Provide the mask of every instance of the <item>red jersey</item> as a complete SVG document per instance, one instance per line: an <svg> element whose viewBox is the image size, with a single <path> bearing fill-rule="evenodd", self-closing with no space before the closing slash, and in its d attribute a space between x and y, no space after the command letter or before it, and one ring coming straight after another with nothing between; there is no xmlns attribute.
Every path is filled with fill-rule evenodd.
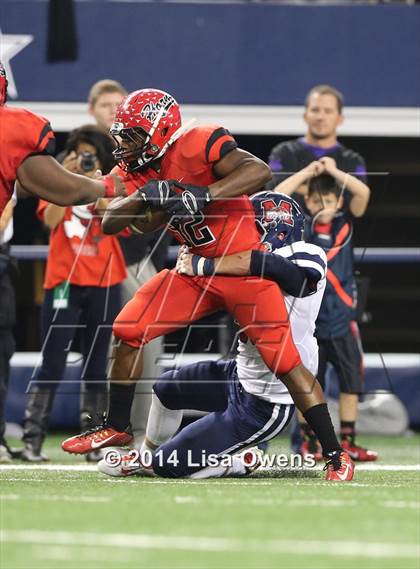
<svg viewBox="0 0 420 569"><path fill-rule="evenodd" d="M94 205L67 207L63 219L51 232L44 288L51 289L66 281L79 286L88 286L105 287L117 284L123 281L127 276L124 258L117 237L103 234L101 227L101 219L92 215ZM45 209L50 203L40 199L37 212L39 217L43 220Z"/></svg>
<svg viewBox="0 0 420 569"><path fill-rule="evenodd" d="M254 210L248 196L213 201L204 211L176 225L169 225L170 230L179 242L187 244L193 253L208 257L216 257L254 248L260 243L260 237L255 224ZM150 168L140 173L124 174L119 168L117 173L124 176L127 190L129 195L145 184L146 179L175 179L182 183L200 186L207 186L217 181L212 167L229 152L237 147L237 143L227 130L220 126L204 125L193 128L181 136L169 149L163 157L159 173Z"/></svg>
<svg viewBox="0 0 420 569"><path fill-rule="evenodd" d="M17 177L16 173L19 167L27 157L37 154L53 154L55 149L55 139L49 122L44 118L24 109L5 106L0 106L0 215L12 195L14 183Z"/></svg>

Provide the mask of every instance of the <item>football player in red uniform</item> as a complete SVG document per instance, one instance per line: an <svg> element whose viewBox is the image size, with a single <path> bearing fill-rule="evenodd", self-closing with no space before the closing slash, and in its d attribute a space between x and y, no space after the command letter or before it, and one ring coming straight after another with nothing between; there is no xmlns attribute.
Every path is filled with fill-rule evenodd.
<svg viewBox="0 0 420 569"><path fill-rule="evenodd" d="M186 131L182 129L179 107L172 95L157 90L145 89L130 94L120 105L111 131L118 144L115 154L119 164L117 173L127 172L124 181L130 197L112 203L103 220L104 232L116 233L134 221L141 201L165 211L168 215L169 229L181 243L187 244L192 252L203 257L218 257L260 247L260 237L256 228L254 211L247 195L261 189L271 176L268 166L256 157L238 148L236 142L226 129L216 126L198 126ZM271 281L254 277L203 276L187 277L174 271L163 270L142 287L118 315L113 328L118 344L115 349L111 375L109 412L106 425L64 441L62 447L67 452L83 454L102 447L129 444L132 440L129 422L136 381L142 374L141 348L152 339L186 326L196 320L221 309L229 310L260 352L266 364L287 386L297 405L322 440L324 455L334 463L331 472L341 469L341 452L319 384L302 363L293 341L283 296L279 288Z"/></svg>
<svg viewBox="0 0 420 569"><path fill-rule="evenodd" d="M65 206L93 202L100 197L113 197L123 194L124 189L120 179L116 176L107 176L100 180L95 180L68 172L51 156L54 152L55 146L55 139L49 121L25 109L9 107L5 105L7 97L7 80L4 68L0 61L0 215L12 196L14 184L16 179L24 189L33 194L55 204Z"/></svg>

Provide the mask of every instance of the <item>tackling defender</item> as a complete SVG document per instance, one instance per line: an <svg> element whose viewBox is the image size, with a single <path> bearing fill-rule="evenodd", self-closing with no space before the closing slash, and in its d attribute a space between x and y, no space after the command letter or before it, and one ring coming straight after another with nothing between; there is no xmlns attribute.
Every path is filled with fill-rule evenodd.
<svg viewBox="0 0 420 569"><path fill-rule="evenodd" d="M256 347L244 333L240 334L237 360L202 362L162 373L155 384L145 441L140 451L139 460L133 460L133 455L122 456L120 464L114 466L103 459L98 465L99 471L114 476L126 476L147 472L166 477L179 477L204 478L247 474L259 463L252 451L244 452L242 460L236 455L246 448L276 437L287 425L294 411L293 401L285 385L267 368ZM320 247L303 242L304 216L296 202L288 196L271 192L262 192L253 196L252 200L264 242L274 253L252 250L214 260L190 254L186 247L181 248L177 264L178 272L192 276L202 274L210 276L217 274L266 276L276 282L285 292L285 299L295 344L306 367L315 375L318 367L318 346L314 335L315 323L325 289L327 260L324 252ZM177 433L180 426L184 409L195 409L211 413L187 426ZM328 465L327 480L344 478L348 468L352 471L353 466L348 459L341 472L334 471L332 465ZM145 469L141 462L146 450L153 455L152 468ZM217 457L219 464L202 464L207 457ZM225 455L231 455L230 460L224 461ZM247 458L251 458L251 465L246 465Z"/></svg>
<svg viewBox="0 0 420 569"><path fill-rule="evenodd" d="M9 107L5 105L7 98L7 80L4 67L0 61L0 215L13 194L13 190L16 178L23 189L34 195L61 206L91 203L102 197L112 198L124 194L124 187L118 177L114 175L105 176L102 180L95 180L66 171L52 156L55 150L55 138L49 122L45 119L25 109Z"/></svg>
<svg viewBox="0 0 420 569"><path fill-rule="evenodd" d="M199 126L186 131L182 128L179 106L171 95L157 90L144 89L130 94L119 107L111 132L119 145L114 154L119 162L118 173L126 172L125 181L130 197L116 202L108 209L103 222L105 232L116 233L134 221L142 201L164 210L170 219L169 229L181 243L187 244L193 253L209 258L220 257L261 247L252 206L247 196L262 187L271 175L267 164L239 148L227 129L215 126ZM326 458L332 458L335 472L341 469L344 455L335 435L321 387L313 376L304 366L293 342L283 295L275 283L265 279L235 277L234 284L229 276L187 277L174 271L164 270L150 280L121 311L113 326L114 335L119 342L114 351L110 390L110 404L107 422L103 426L64 441L61 445L66 452L85 454L95 448L128 444L132 441L129 422L136 381L142 374L142 347L155 337L166 334L220 309L230 311L257 347L269 369L284 382L295 402L318 435Z"/></svg>

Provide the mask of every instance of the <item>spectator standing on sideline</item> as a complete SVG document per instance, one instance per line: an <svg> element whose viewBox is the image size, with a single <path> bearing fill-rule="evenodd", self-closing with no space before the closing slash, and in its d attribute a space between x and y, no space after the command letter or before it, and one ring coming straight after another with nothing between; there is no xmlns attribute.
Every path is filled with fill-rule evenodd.
<svg viewBox="0 0 420 569"><path fill-rule="evenodd" d="M337 139L337 129L344 121L343 111L344 97L337 89L328 85L319 85L312 88L308 93L305 100L304 120L307 125L307 131L304 137L283 142L275 146L272 150L269 157L269 164L273 173L273 178L267 185L267 189L272 189L292 174L300 171L312 162L317 161L324 157L330 157L334 159L338 169L357 176L362 182L367 183L365 161L359 154L339 143ZM307 192L307 184L303 182L293 193L293 197L305 208L304 196ZM351 200L351 213L357 217L364 214L359 212L358 200ZM343 197L346 205L349 197L346 190Z"/></svg>
<svg viewBox="0 0 420 569"><path fill-rule="evenodd" d="M325 249L329 249L328 241L338 238L334 231L339 219L351 223L351 218L363 217L369 200L370 192L367 182L365 161L359 154L341 144L337 139L337 130L344 120L343 112L344 98L341 92L329 85L319 85L313 87L306 96L304 118L308 128L304 137L280 143L272 149L269 159L269 164L273 173L273 179L267 186L281 192L293 196L312 217L319 209L332 210L326 213L333 213L328 232L320 237L316 229L321 226L319 214L312 227L313 235L306 235L306 240L318 244L323 243ZM343 335L348 337L348 354L344 358L350 357L350 363L343 362L341 357L334 363L333 346L328 352L328 358L335 366L339 375L347 375L361 374L363 357L358 329L351 309L352 318L343 321L349 325L346 333L342 330ZM355 426L358 396L352 393L348 394L342 391L340 402L341 433L343 441L348 439L355 448ZM329 280L319 318L328 323L329 310L331 318L340 314L340 308L346 312L334 288ZM339 278L348 279L347 283L351 288L355 288L350 240L334 261L335 266L340 266ZM324 173L331 176L341 192L336 197L330 183L328 192L319 190L318 195L312 194L309 202L313 208L308 212L308 184L313 177ZM304 433L303 451L309 445L312 452L316 451L316 438L305 426ZM350 456L357 459L373 460L377 458L377 454L358 447L361 451L356 451ZM337 330L332 326L329 331L325 325L317 331L318 338L325 338L325 333L332 342L337 338ZM322 365L322 359L326 353L320 345L320 372L325 373L326 362ZM338 313L333 314L332 306L338 302Z"/></svg>
<svg viewBox="0 0 420 569"><path fill-rule="evenodd" d="M109 130L113 124L116 111L121 102L128 93L119 82L109 79L104 79L95 83L91 88L88 97L88 112L95 120L97 127L107 134L109 134Z"/></svg>
<svg viewBox="0 0 420 569"><path fill-rule="evenodd" d="M82 378L84 382L81 400L81 424L83 430L100 424L107 406L107 386L106 371L112 324L121 307L120 284L126 277L125 263L117 238L103 234L101 230L101 214L106 208L107 200L98 200L95 205L62 207L40 200L37 213L51 231L50 244L44 288L45 294L41 315L42 339L42 364L31 387L24 417L22 459L33 462L47 460L41 449L46 434L48 418L58 384L64 373L69 346L74 338L77 328L81 328L81 349L83 357ZM88 125L75 130L69 135L63 166L68 171L93 178L97 169L107 172L112 168L113 140L94 125ZM91 453L90 459L99 459Z"/></svg>
<svg viewBox="0 0 420 569"><path fill-rule="evenodd" d="M120 238L120 243L126 263L128 275L122 286L122 301L123 305L130 301L136 291L155 275L158 271L163 269L165 265L167 249L170 239L169 234L160 232L146 235L135 235ZM141 442L145 435L149 411L152 399L152 387L161 372L158 362L162 352L162 338L157 338L144 347L144 381L137 383L136 392L132 410L131 421L135 438ZM119 105L127 94L123 86L118 82L108 79L97 81L91 88L88 99L89 107L89 112L95 119L97 126L108 133L113 123L116 110Z"/></svg>
<svg viewBox="0 0 420 569"><path fill-rule="evenodd" d="M12 197L7 204L3 212L0 216L0 463L10 462L13 454L11 450L8 446L5 439L5 402L7 393L10 369L10 360L15 350L15 341L13 333L13 328L15 324L15 294L11 276L13 265L10 256L10 248L9 243L13 235L13 209L16 203L16 192L14 192Z"/></svg>
<svg viewBox="0 0 420 569"><path fill-rule="evenodd" d="M308 184L308 193L305 197L305 202L309 215L305 228L305 241L319 246L325 250L328 263L326 289L316 323L316 335L319 347L319 364L317 378L324 389L327 363L331 363L335 369L339 380L340 390L339 406L341 446L355 461L371 461L377 459L377 453L356 445L356 427L359 395L363 393L363 357L360 339L354 314L357 299L355 291L352 244L352 211L357 210L359 215L363 215L369 201L370 189L356 177L338 169L334 160L329 157L323 157L287 179L276 187L279 192L291 194L303 184ZM302 455L314 454L320 459L322 458L316 436L299 413L299 419L303 441L300 448ZM345 187L350 195L348 209L343 209Z"/></svg>

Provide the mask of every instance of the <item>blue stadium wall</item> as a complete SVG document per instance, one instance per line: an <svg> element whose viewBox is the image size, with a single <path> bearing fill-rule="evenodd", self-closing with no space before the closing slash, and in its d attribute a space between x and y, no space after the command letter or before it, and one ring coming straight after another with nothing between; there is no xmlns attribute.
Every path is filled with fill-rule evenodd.
<svg viewBox="0 0 420 569"><path fill-rule="evenodd" d="M34 40L11 60L19 101L85 101L89 87L96 79L110 77L120 80L130 90L147 86L157 86L171 92L184 104L252 105L300 105L307 90L316 83L325 82L333 84L346 94L346 103L351 106L420 107L420 6L385 5L381 6L282 6L259 4L181 4L90 1L75 3L79 43L79 58L76 62L47 64L46 59L47 31L47 2L13 1L1 0L0 5L0 26L2 34L30 34Z"/></svg>

